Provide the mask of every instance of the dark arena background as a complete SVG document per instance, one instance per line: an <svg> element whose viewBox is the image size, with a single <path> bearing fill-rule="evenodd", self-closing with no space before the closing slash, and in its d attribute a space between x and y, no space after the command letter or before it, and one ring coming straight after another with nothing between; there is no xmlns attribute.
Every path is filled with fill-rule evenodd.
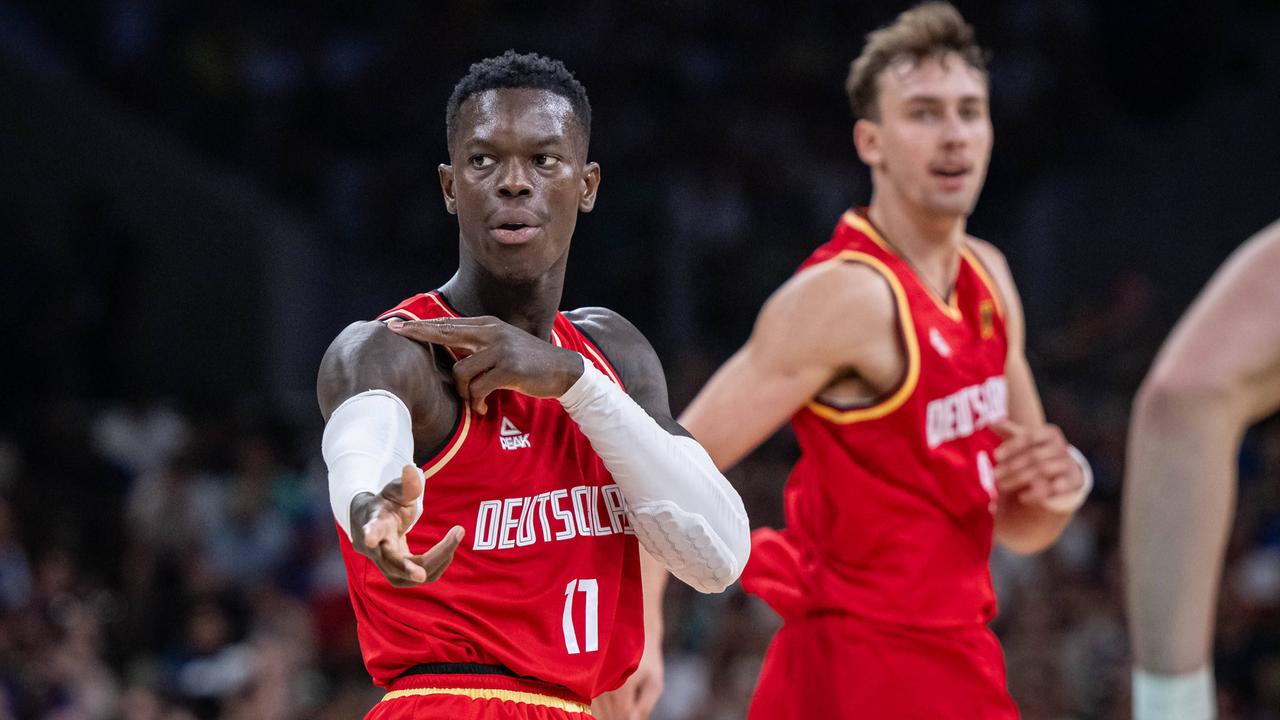
<svg viewBox="0 0 1280 720"><path fill-rule="evenodd" d="M622 312L652 339L666 367L677 412L747 335L760 304L829 233L843 209L869 200L869 178L853 152L843 79L866 34L907 7L901 2L354 3L140 0L22 2L0 1L0 297L4 365L0 423L0 718L161 720L357 718L380 697L362 667L318 449L322 422L313 393L319 358L338 330L445 281L456 265L457 224L444 210L435 169L445 156L444 101L470 63L512 48L560 57L586 86L595 111L591 155L604 169L598 206L578 223L563 306L604 305ZM1160 341L1224 256L1280 213L1280 3L1257 0L1211 3L1012 0L957 3L990 49L995 147L989 178L969 229L1006 252L1027 306L1029 351L1049 416L1093 461L1098 487L1058 545L1035 558L993 557L1012 694L1027 720L1128 718L1129 666L1118 561L1118 506L1129 405ZM1227 718L1280 718L1280 426L1271 421L1250 432L1240 457L1240 507L1224 576L1215 660ZM667 596L666 689L654 719L741 719L776 617L738 589L707 597L673 582ZM781 487L797 449L784 435L732 472L754 524L781 524Z"/></svg>

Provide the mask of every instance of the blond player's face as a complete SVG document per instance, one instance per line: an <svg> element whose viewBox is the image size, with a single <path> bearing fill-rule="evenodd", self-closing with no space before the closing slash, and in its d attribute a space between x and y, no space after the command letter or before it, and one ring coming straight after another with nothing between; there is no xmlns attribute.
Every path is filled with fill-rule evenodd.
<svg viewBox="0 0 1280 720"><path fill-rule="evenodd" d="M858 144L860 155L876 172L878 182L888 182L895 194L924 211L938 216L967 216L973 210L985 179L992 146L993 132L989 114L987 80L955 53L939 58L930 58L916 64L905 61L891 66L881 73L879 88L880 121L859 121L866 124Z"/></svg>

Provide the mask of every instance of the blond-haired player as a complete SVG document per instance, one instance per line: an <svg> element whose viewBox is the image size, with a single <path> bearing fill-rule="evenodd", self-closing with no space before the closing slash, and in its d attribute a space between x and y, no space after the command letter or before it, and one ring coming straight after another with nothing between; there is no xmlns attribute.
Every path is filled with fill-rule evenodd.
<svg viewBox="0 0 1280 720"><path fill-rule="evenodd" d="M983 185L993 141L984 58L969 26L951 4L933 2L916 7L869 36L846 84L854 115L853 140L860 159L870 167L873 191L869 207L845 212L831 241L819 248L763 306L749 341L719 370L681 418L722 469L733 465L790 419L803 453L785 488L787 529L756 531L743 585L782 614L784 624L769 649L751 710L752 718L1013 718L1018 714L1006 690L1003 655L987 624L996 612L988 565L993 538L1020 552L1040 551L1057 537L1089 490L1087 467L1054 426L1047 424L1025 355L1022 308L1005 260L994 247L966 234L966 223Z"/></svg>

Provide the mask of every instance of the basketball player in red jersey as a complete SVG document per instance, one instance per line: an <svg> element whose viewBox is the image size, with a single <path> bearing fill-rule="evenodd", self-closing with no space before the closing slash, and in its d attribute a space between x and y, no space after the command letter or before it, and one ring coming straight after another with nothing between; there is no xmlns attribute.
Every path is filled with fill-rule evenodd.
<svg viewBox="0 0 1280 720"><path fill-rule="evenodd" d="M1133 698L1134 720L1210 720L1217 712L1216 692L1210 663L1217 591L1234 507L1238 450L1246 427L1280 410L1280 282L1280 222L1274 222L1237 250L1224 264L1172 332L1158 356L1135 401L1129 439L1124 501L1124 548L1130 621L1135 659Z"/></svg>
<svg viewBox="0 0 1280 720"><path fill-rule="evenodd" d="M751 718L916 718L968 720L1017 717L1006 687L1002 652L987 625L996 612L988 565L993 537L1019 553L1037 552L1055 540L1089 489L1087 466L1054 426L1047 424L1024 352L1022 308L1007 266L997 249L966 234L965 227L984 180L992 144L986 70L970 27L948 3L927 3L901 14L892 25L870 34L864 51L852 64L847 87L856 120L852 136L859 156L871 169L873 192L869 207L846 212L828 241L763 306L750 339L712 378L680 419L723 469L733 465L790 419L803 453L785 490L786 530L757 530L743 585L782 614L784 624L769 649L751 708Z"/></svg>
<svg viewBox="0 0 1280 720"><path fill-rule="evenodd" d="M445 206L459 218L460 264L456 274L437 291L412 296L374 321L351 324L330 346L319 369L318 396L326 421L323 449L364 661L376 684L389 690L368 718L520 718L540 720L589 717L591 699L620 685L637 666L644 643L639 543L665 568L703 592L718 592L737 579L751 545L741 501L702 449L671 417L661 365L646 339L618 314L599 308L557 312L576 213L592 210L600 179L599 166L587 160L591 108L582 87L557 60L509 52L473 66L455 89L447 107L450 164L439 167Z"/></svg>

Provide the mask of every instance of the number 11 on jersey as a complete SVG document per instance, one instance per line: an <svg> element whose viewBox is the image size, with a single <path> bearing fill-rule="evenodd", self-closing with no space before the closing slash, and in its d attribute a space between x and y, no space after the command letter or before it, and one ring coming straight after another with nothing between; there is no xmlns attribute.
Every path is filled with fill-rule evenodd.
<svg viewBox="0 0 1280 720"><path fill-rule="evenodd" d="M598 584L596 579L573 579L567 584L565 592L565 602L562 619L567 654L575 655L581 652L573 619L574 596L578 593L585 595L585 635L584 640L585 652L594 652L598 650Z"/></svg>

